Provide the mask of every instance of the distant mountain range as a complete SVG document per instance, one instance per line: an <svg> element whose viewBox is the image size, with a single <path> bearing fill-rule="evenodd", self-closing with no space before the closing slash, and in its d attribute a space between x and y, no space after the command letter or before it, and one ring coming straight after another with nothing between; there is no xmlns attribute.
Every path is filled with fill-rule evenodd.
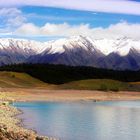
<svg viewBox="0 0 140 140"><path fill-rule="evenodd" d="M94 40L88 37L78 36L74 37L73 37L61 39L55 41L41 42L32 41L20 39L10 39L4 38L0 39L0 65L14 64L25 63L40 63L61 64L75 66L89 66L101 68L120 70L127 70L125 69L134 70L139 70L140 68L140 40L134 40L130 38L125 37L116 39L96 39Z"/></svg>

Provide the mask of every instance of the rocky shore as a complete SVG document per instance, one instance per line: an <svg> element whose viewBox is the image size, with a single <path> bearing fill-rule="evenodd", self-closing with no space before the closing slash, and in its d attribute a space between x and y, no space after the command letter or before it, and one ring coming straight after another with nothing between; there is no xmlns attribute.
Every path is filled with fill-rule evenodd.
<svg viewBox="0 0 140 140"><path fill-rule="evenodd" d="M9 102L20 101L84 101L92 101L108 101L108 100L112 101L129 100L140 100L140 93L138 92L123 92L125 91L119 92L105 92L99 91L73 90L56 90L36 89L14 88L8 88L6 89L0 89L0 140L57 140L59 139L38 136L34 131L25 129L26 128L21 127L21 121L15 118L15 116L19 114L20 113L22 113L14 107L9 105Z"/></svg>
<svg viewBox="0 0 140 140"><path fill-rule="evenodd" d="M42 137L37 135L34 131L25 129L20 126L20 120L16 119L15 116L16 115L20 114L21 112L14 107L10 106L11 105L6 105L2 103L0 105L0 139L3 140L49 140L49 138L47 137Z"/></svg>
<svg viewBox="0 0 140 140"><path fill-rule="evenodd" d="M9 99L7 99L5 95L3 94L5 93L0 93L0 140L57 140L54 138L50 138L37 135L37 133L31 130L26 129L21 126L21 120L17 119L16 116L17 115L21 113L23 113L17 109L9 104L10 103Z"/></svg>

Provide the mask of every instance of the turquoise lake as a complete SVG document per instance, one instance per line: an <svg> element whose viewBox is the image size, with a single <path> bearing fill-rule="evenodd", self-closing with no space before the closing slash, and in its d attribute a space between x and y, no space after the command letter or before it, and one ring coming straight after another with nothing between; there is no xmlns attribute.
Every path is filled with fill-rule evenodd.
<svg viewBox="0 0 140 140"><path fill-rule="evenodd" d="M66 103L62 102L30 102L18 103L14 103L14 107L15 106L23 111L23 114L19 115L19 118L23 119L23 123L25 127L35 130L41 135L45 135L55 137L61 140L140 140L140 101L130 101L108 102L80 102L71 102Z"/></svg>

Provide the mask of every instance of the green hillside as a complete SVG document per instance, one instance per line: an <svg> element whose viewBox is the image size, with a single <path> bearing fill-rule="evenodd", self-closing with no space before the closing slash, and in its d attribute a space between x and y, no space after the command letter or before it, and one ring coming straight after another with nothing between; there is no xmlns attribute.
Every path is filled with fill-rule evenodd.
<svg viewBox="0 0 140 140"><path fill-rule="evenodd" d="M140 86L135 85L134 83L132 84L127 83L125 82L121 82L116 80L102 79L92 79L88 80L84 80L76 81L60 85L59 88L66 89L75 89L90 90L95 90L110 91L135 91L139 90L140 92Z"/></svg>
<svg viewBox="0 0 140 140"><path fill-rule="evenodd" d="M45 83L37 79L32 77L29 75L25 73L11 72L7 72L3 71L5 72L0 72L0 87L8 87L6 88L13 87L48 87L48 84Z"/></svg>
<svg viewBox="0 0 140 140"><path fill-rule="evenodd" d="M132 84L126 83L128 82L123 82L115 80L103 79L95 79L83 80L79 80L62 84L56 85L54 85L46 83L43 82L25 73L11 72L1 71L0 74L0 87L5 88L12 88L10 87L19 88L38 88L55 89L57 90L62 89L68 89L85 90L94 90L111 91L123 91L121 90L128 91L140 91L140 84L130 83Z"/></svg>
<svg viewBox="0 0 140 140"><path fill-rule="evenodd" d="M0 67L0 87L26 87L30 88L35 87L44 87L47 89L70 89L89 90L93 90L114 91L118 91L122 90L129 91L140 91L140 83L139 85L140 77L140 70L138 71L119 71L89 67L77 66L78 67L61 65L38 64L20 64L18 65L11 65Z"/></svg>
<svg viewBox="0 0 140 140"><path fill-rule="evenodd" d="M119 71L104 69L95 68L91 67L77 66L76 67L72 66L58 65L40 64L21 64L17 65L12 65L0 67L0 71L4 71L19 72L26 73L33 77L50 84L59 85L75 81L93 79L108 79L120 81L125 82L139 82L140 80L140 71L129 71L127 70L123 71Z"/></svg>

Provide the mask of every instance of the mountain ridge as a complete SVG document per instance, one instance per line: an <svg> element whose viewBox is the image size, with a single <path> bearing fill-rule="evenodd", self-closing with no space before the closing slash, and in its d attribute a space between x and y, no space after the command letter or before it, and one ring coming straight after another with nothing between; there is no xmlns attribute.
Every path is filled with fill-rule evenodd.
<svg viewBox="0 0 140 140"><path fill-rule="evenodd" d="M136 40L129 38L125 37L116 39L91 39L90 37L78 36L72 36L74 37L59 39L55 41L41 42L39 42L30 40L20 39L8 39L4 38L0 39L0 65L14 64L25 63L38 63L61 64L75 66L90 66L94 67L111 69L122 70L128 69L131 70L136 70L140 69L140 40Z"/></svg>

